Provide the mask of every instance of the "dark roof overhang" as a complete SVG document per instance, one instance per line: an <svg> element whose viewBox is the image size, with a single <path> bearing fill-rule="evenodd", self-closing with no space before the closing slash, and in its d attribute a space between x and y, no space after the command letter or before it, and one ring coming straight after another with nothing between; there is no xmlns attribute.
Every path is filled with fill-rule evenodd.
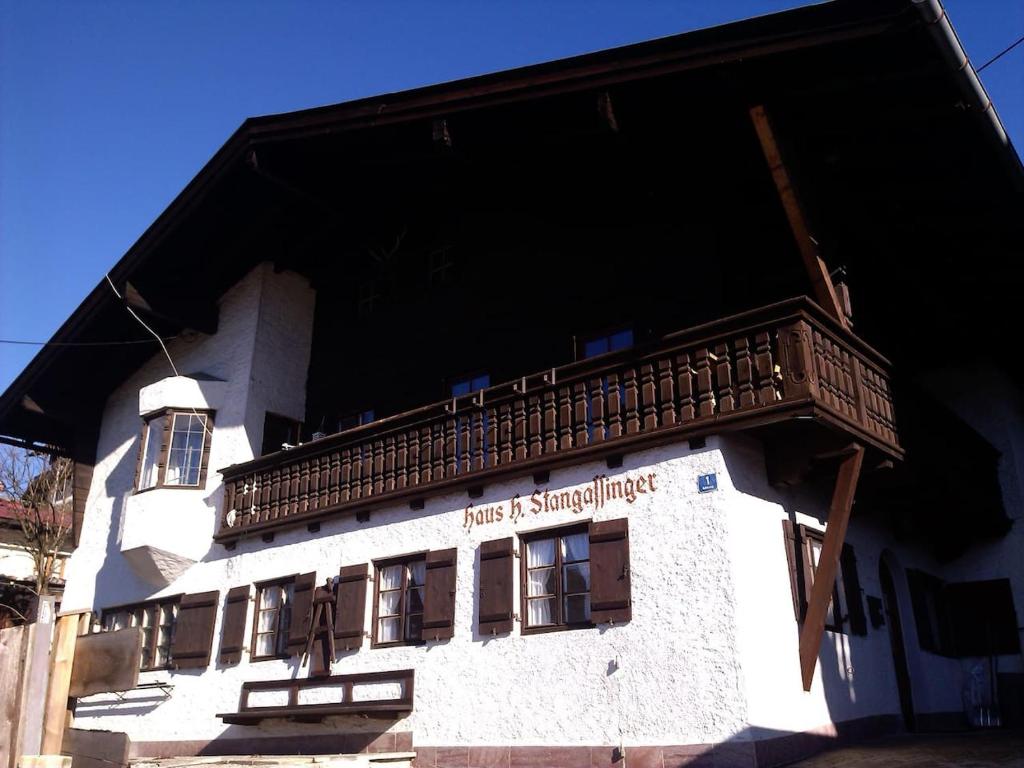
<svg viewBox="0 0 1024 768"><path fill-rule="evenodd" d="M130 286L152 306L151 323L161 334L172 335L190 329L209 332L216 326L216 299L238 274L239 265L203 264L209 275L198 275L193 284L204 286L170 311L161 311L161 250L187 241L183 238L225 237L226 230L242 232L250 219L289 204L252 183L253 152L268 147L322 139L357 130L427 120L475 110L609 88L688 71L730 71L728 82L739 91L763 85L756 64L795 53L826 57L842 44L865 40L857 66L871 70L870 42L896 37L918 56L944 64L949 88L960 90L963 108L977 117L973 140L997 147L984 173L1001 177L1019 192L1022 187L1021 163L935 0L838 0L716 27L546 63L341 104L246 120L109 272L110 281L124 295ZM0 398L0 439L74 449L75 436L95 428L101 407L112 388L159 350L155 343L116 347L83 347L59 345L112 340L146 340L145 331L126 319L125 308L104 277L52 337L53 345L43 348ZM207 223L225 199L237 199L237 218L219 219L217 232ZM751 82L736 85L737 67ZM806 68L807 82L815 81L816 72Z"/></svg>

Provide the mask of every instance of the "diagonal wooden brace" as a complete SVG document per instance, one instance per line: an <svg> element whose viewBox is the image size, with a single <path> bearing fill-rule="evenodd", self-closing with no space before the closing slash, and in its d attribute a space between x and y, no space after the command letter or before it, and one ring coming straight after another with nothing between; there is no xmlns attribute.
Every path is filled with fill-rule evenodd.
<svg viewBox="0 0 1024 768"><path fill-rule="evenodd" d="M829 515L819 559L815 572L811 593L800 635L799 650L804 691L810 690L822 638L829 603L833 595L835 581L864 455L864 448L860 445L854 445L851 450L841 461L829 510Z"/></svg>

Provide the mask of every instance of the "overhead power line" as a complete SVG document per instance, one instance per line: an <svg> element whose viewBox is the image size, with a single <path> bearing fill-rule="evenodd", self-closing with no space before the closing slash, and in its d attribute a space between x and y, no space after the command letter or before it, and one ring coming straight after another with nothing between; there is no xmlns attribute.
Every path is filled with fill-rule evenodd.
<svg viewBox="0 0 1024 768"><path fill-rule="evenodd" d="M39 341L20 340L6 339L0 339L0 344L36 346L71 347L88 347L151 344L156 343L151 339L111 341L69 342ZM178 337L175 336L162 338L165 342Z"/></svg>
<svg viewBox="0 0 1024 768"><path fill-rule="evenodd" d="M975 71L979 73L987 67L1015 48L1018 45L1024 41L1024 35L1023 35L1006 48L989 60Z"/></svg>

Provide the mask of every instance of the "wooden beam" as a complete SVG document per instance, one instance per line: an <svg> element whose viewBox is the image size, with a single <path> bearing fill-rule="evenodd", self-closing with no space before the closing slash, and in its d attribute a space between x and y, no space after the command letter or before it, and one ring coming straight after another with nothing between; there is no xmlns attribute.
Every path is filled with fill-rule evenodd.
<svg viewBox="0 0 1024 768"><path fill-rule="evenodd" d="M828 607L833 595L836 575L864 456L864 447L856 444L852 451L842 459L835 485L821 552L815 572L811 593L800 635L799 652L804 691L810 690L823 632Z"/></svg>
<svg viewBox="0 0 1024 768"><path fill-rule="evenodd" d="M764 155L770 170L782 205L812 285L815 301L838 320L844 328L850 327L825 263L819 254L817 244L813 236L804 210L794 187L790 172L785 162L765 107L757 104L749 112Z"/></svg>
<svg viewBox="0 0 1024 768"><path fill-rule="evenodd" d="M53 645L49 685L46 701L41 750L42 755L57 755L61 753L64 731L68 724L69 712L69 694L74 655L79 626L79 616L74 614L60 616L57 621Z"/></svg>

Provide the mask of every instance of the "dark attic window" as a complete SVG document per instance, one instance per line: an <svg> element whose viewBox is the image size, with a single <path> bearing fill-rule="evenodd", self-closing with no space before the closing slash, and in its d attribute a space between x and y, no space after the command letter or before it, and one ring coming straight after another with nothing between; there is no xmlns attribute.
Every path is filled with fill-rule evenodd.
<svg viewBox="0 0 1024 768"><path fill-rule="evenodd" d="M294 446L298 444L300 439L301 422L275 413L267 412L265 416L262 445L260 455L265 455L282 450L285 445Z"/></svg>
<svg viewBox="0 0 1024 768"><path fill-rule="evenodd" d="M429 254L428 261L428 286L437 287L450 283L454 276L455 261L453 252L450 247L444 247Z"/></svg>
<svg viewBox="0 0 1024 768"><path fill-rule="evenodd" d="M626 328L612 332L584 338L577 353L583 358L588 358L632 347L634 343L634 335L632 329Z"/></svg>

